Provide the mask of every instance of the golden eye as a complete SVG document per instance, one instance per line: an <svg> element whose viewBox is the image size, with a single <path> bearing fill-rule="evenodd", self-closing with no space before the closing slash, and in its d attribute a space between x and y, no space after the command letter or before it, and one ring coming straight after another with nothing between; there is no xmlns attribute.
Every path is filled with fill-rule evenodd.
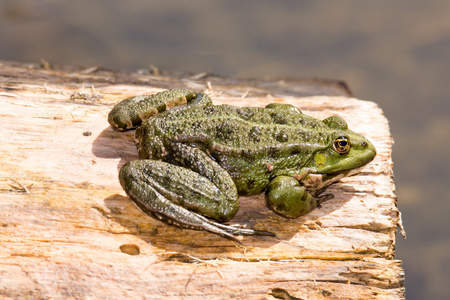
<svg viewBox="0 0 450 300"><path fill-rule="evenodd" d="M344 136L339 136L341 137L336 138L333 143L333 149L340 154L344 154L349 152L350 148L350 142L348 138Z"/></svg>

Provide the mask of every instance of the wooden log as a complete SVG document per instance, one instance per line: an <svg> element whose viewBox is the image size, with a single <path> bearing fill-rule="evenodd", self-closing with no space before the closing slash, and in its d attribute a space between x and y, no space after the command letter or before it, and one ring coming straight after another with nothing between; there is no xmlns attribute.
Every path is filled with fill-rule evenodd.
<svg viewBox="0 0 450 300"><path fill-rule="evenodd" d="M273 299L404 299L404 273L399 260L395 260L395 233L401 222L394 192L391 155L392 138L389 132L388 123L381 110L375 103L350 97L348 88L341 82L318 80L241 80L202 74L192 76L184 74L119 73L97 68L83 70L67 67L44 69L39 66L0 61L0 193L0 296L8 298L82 298L111 299L128 297L156 299L160 298ZM335 114L344 117L352 129L368 137L376 146L378 153L374 161L365 167L355 176L345 178L328 189L335 197L306 216L293 220L284 219L268 209L262 196L242 197L240 211L230 222L273 232L277 237L242 237L243 246L205 232L181 229L166 225L146 215L133 205L120 187L117 177L118 170L126 162L137 158L132 132L115 132L108 125L106 117L113 104L129 96L156 92L168 88L190 88L209 92L216 104L227 103L239 106L263 106L271 102L289 103L297 106L305 113L321 119Z"/></svg>

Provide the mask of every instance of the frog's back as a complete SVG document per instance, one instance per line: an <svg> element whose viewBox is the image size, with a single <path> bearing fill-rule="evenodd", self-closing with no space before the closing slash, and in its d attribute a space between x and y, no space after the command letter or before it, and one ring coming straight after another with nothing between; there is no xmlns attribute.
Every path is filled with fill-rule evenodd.
<svg viewBox="0 0 450 300"><path fill-rule="evenodd" d="M172 140L181 142L186 141L207 142L210 147L216 147L231 151L254 150L261 149L267 155L267 147L280 147L301 142L302 146L309 145L315 148L327 145L330 141L329 134L323 134L330 130L319 120L300 113L286 110L251 107L239 107L228 105L214 105L199 107L190 107L186 109L177 109L165 112L152 120L145 126L154 126L156 134Z"/></svg>

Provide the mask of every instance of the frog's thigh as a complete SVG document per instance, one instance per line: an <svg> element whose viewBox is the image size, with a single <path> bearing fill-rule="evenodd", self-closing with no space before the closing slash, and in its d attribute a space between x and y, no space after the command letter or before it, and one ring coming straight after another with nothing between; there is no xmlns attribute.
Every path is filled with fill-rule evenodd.
<svg viewBox="0 0 450 300"><path fill-rule="evenodd" d="M288 218L296 218L308 213L316 207L317 207L317 201L310 195L306 189L302 187L296 179L288 176L278 176L271 181L266 192L266 198L268 207L278 214Z"/></svg>
<svg viewBox="0 0 450 300"><path fill-rule="evenodd" d="M199 149L191 146L180 143L174 143L166 146L170 147L169 151L172 155L174 159L179 165L189 169L197 173L211 181L225 196L225 201L236 210L233 215L236 213L239 207L239 200L236 186L228 172L215 161L209 157L206 153Z"/></svg>
<svg viewBox="0 0 450 300"><path fill-rule="evenodd" d="M137 203L140 207L153 213L165 216L170 219L191 225L189 222L195 222L194 212L221 221L226 221L232 218L236 212L239 206L239 202L237 192L235 196L236 201L229 201L229 195L224 194L213 182L201 175L191 170L178 166L163 162L150 160L137 160L125 164L120 171L119 177L122 186L133 201Z"/></svg>

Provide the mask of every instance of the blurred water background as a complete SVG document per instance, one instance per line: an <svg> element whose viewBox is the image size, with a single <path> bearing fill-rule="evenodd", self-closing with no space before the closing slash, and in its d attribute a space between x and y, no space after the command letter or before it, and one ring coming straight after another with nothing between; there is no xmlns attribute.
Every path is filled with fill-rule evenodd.
<svg viewBox="0 0 450 300"><path fill-rule="evenodd" d="M149 68L152 64L162 70L185 71L195 73L207 71L221 75L262 78L273 77L331 78L345 80L357 98L375 101L382 107L390 123L395 142L393 157L396 187L407 235L406 242L398 234L396 257L404 261L407 299L450 299L450 158L450 1L427 0L365 1L348 0L334 1L199 0L183 1L118 0L86 1L0 0L0 60L40 63L41 57L51 63L90 67L100 64L109 69L129 71Z"/></svg>

